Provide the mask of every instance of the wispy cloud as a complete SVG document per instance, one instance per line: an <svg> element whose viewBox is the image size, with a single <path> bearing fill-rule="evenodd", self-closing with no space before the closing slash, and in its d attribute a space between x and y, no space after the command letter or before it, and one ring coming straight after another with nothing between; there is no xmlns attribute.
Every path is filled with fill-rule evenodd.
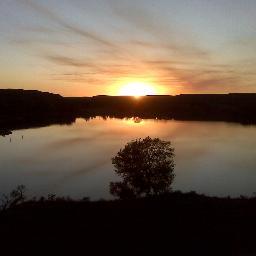
<svg viewBox="0 0 256 256"><path fill-rule="evenodd" d="M122 20L129 24L132 28L138 30L142 38L137 39L136 37L130 41L133 43L142 47L147 47L153 49L159 48L168 51L165 53L174 54L180 57L205 57L203 58L209 57L209 53L206 49L202 49L196 41L192 38L190 32L187 28L180 25L174 22L171 24L165 21L165 17L164 16L160 19L144 7L141 7L138 2L136 5L128 2L122 2L113 0L110 1L113 12Z"/></svg>
<svg viewBox="0 0 256 256"><path fill-rule="evenodd" d="M22 38L17 38L16 42L35 50L35 55L57 67L59 74L49 74L48 79L72 82L85 82L95 84L103 84L110 83L123 76L154 76L156 83L162 84L167 87L184 86L183 91L221 91L223 87L238 86L246 75L255 71L251 68L246 70L233 63L226 63L213 57L210 50L202 46L201 38L195 36L189 28L175 22L166 21L164 17L158 16L150 10L136 2L108 0L111 12L105 15L111 15L114 25L105 34L95 29L90 29L89 25L77 23L67 17L63 17L57 10L48 8L46 4L31 0L17 0L25 7L44 18L49 23L30 25L29 32L36 35L43 35L47 33L49 37ZM40 45L51 42L58 42L58 46L54 43L49 51L42 47L32 48L28 41L35 40L35 44ZM79 45L75 45L73 51L66 51L60 46L74 44L74 38L82 39ZM86 48L87 52L88 57L83 56ZM86 8L84 11L86 16Z"/></svg>
<svg viewBox="0 0 256 256"><path fill-rule="evenodd" d="M114 48L118 47L111 42L97 34L93 32L80 27L77 25L73 24L65 19L63 18L55 12L44 6L32 0L19 0L19 2L21 2L27 6L28 6L37 12L50 20L54 23L73 34L83 37L94 42L103 46Z"/></svg>
<svg viewBox="0 0 256 256"><path fill-rule="evenodd" d="M69 57L51 54L45 54L43 57L48 60L59 65L70 66L79 67L94 68L97 66L90 62L85 62L87 61L80 60L76 58Z"/></svg>

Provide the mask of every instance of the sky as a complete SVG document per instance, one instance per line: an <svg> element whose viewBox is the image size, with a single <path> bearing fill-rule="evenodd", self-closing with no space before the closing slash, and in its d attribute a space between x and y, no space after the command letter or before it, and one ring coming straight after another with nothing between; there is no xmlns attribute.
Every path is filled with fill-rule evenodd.
<svg viewBox="0 0 256 256"><path fill-rule="evenodd" d="M139 88L149 94L153 93L160 94L203 93L256 92L256 0L250 0L0 0L0 88L14 88L33 89L58 93L65 96L89 96L102 94L117 95L128 93Z"/></svg>

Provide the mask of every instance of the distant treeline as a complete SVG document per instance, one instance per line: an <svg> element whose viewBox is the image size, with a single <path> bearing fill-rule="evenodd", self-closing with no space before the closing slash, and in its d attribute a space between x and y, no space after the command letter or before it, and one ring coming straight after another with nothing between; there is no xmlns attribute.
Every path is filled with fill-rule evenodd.
<svg viewBox="0 0 256 256"><path fill-rule="evenodd" d="M127 117L138 116L142 118L154 118L184 120L213 121L221 121L238 122L244 124L256 124L256 94L252 93L211 94L192 94L172 96L167 95L147 96L136 98L128 96L109 96L79 97L65 97L55 94L33 90L9 89L2 89L0 92L0 129L15 129L29 127L40 126L57 123L65 123L69 124L75 121L75 117L85 117L87 118L96 116Z"/></svg>
<svg viewBox="0 0 256 256"><path fill-rule="evenodd" d="M184 95L171 96L167 95L159 96L147 96L137 99L133 97L113 96L97 96L86 99L85 107L90 115L97 115L123 117L128 116L138 116L142 118L154 118L156 117L164 119L188 120L209 121L222 121L237 122L245 124L256 124L256 94L190 94Z"/></svg>

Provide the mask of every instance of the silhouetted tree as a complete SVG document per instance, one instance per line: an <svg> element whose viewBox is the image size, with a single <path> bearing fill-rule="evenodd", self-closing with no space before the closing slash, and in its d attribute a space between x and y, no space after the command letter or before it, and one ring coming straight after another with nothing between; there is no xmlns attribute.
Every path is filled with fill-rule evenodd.
<svg viewBox="0 0 256 256"><path fill-rule="evenodd" d="M26 198L25 194L26 190L26 187L23 185L18 185L17 188L10 193L11 201L9 208L10 207L11 207L18 204L19 203L24 202L24 201Z"/></svg>
<svg viewBox="0 0 256 256"><path fill-rule="evenodd" d="M147 137L143 139L136 139L126 144L124 148L119 151L116 156L112 158L112 162L115 168L115 172L122 178L122 182L110 182L110 193L113 195L123 199L128 198L144 196L169 192L174 178L174 149L171 145L171 142L163 141L158 138L153 138Z"/></svg>
<svg viewBox="0 0 256 256"><path fill-rule="evenodd" d="M55 201L56 199L56 195L54 194L48 194L48 201Z"/></svg>
<svg viewBox="0 0 256 256"><path fill-rule="evenodd" d="M23 185L18 185L17 188L12 191L11 192L9 195L4 194L1 199L1 210L5 210L6 209L14 206L18 204L18 203L22 203L27 198L25 197L26 187Z"/></svg>
<svg viewBox="0 0 256 256"><path fill-rule="evenodd" d="M1 196L0 203L0 210L6 210L8 207L10 203L10 197L8 195L4 194Z"/></svg>

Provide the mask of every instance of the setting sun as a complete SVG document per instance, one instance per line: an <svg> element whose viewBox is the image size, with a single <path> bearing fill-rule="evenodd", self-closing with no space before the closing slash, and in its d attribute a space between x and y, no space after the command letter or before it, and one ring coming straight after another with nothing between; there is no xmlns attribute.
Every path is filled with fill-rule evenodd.
<svg viewBox="0 0 256 256"><path fill-rule="evenodd" d="M128 96L133 96L137 97L147 95L151 95L156 94L156 90L155 89L152 85L142 82L131 82L121 86L121 87L119 91L119 95Z"/></svg>

